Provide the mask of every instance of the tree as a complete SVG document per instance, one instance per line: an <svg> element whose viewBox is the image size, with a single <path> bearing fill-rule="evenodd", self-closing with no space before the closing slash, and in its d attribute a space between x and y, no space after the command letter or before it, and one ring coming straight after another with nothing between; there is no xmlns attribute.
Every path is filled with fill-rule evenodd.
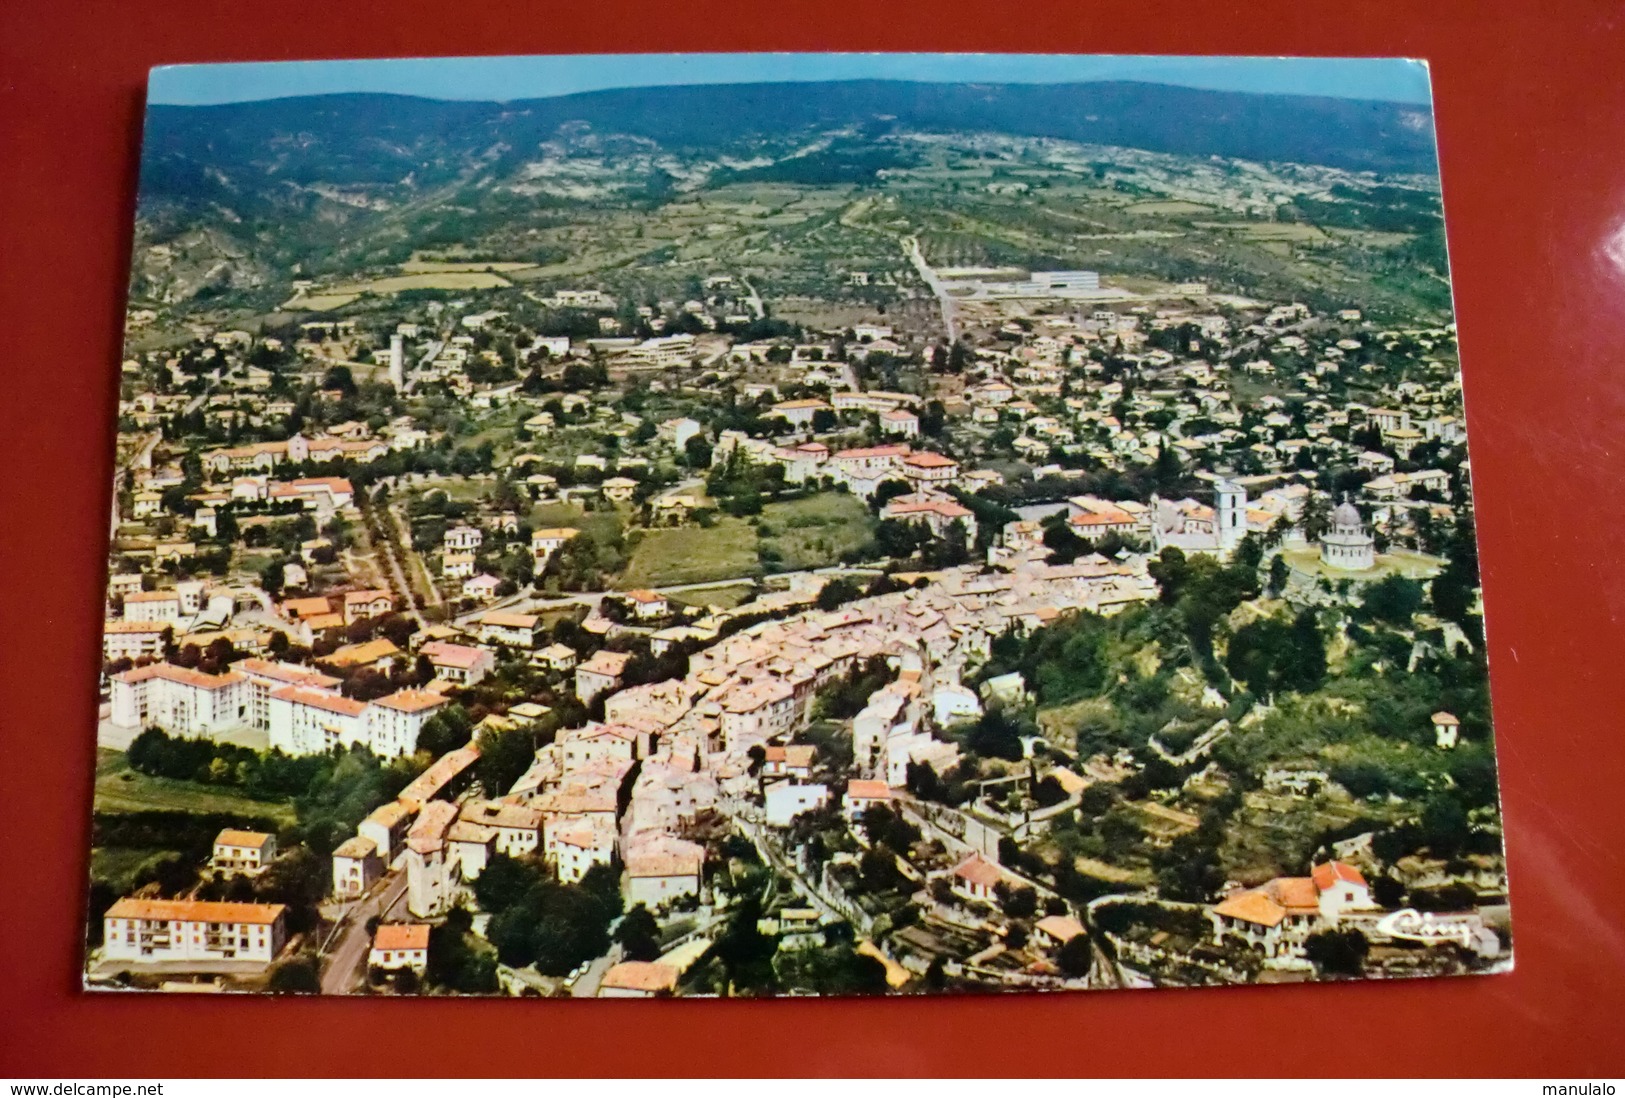
<svg viewBox="0 0 1625 1098"><path fill-rule="evenodd" d="M1317 541L1330 530L1332 509L1330 498L1324 493L1311 490L1305 502L1301 514L1300 523L1305 537L1311 541Z"/></svg>
<svg viewBox="0 0 1625 1098"><path fill-rule="evenodd" d="M1283 556L1277 554L1271 561L1268 576L1268 591L1273 596L1279 596L1284 589L1289 577L1289 569Z"/></svg>
<svg viewBox="0 0 1625 1098"><path fill-rule="evenodd" d="M841 606L862 596L864 591L855 580L841 575L826 582L819 592L816 604L820 611L833 611Z"/></svg>
<svg viewBox="0 0 1625 1098"><path fill-rule="evenodd" d="M1093 953L1088 934L1080 933L1067 940L1056 954L1056 962L1061 971L1070 978L1080 978L1088 975L1092 965Z"/></svg>
<svg viewBox="0 0 1625 1098"><path fill-rule="evenodd" d="M1397 626L1408 626L1416 612L1421 608L1424 596L1423 586L1416 581L1400 575L1391 575L1366 587L1363 593L1362 609L1370 618Z"/></svg>
<svg viewBox="0 0 1625 1098"><path fill-rule="evenodd" d="M305 956L298 956L278 963L271 970L268 987L271 992L279 994L317 994L322 990L315 960Z"/></svg>
<svg viewBox="0 0 1625 1098"><path fill-rule="evenodd" d="M752 894L740 902L726 928L713 947L714 953L722 963L732 989L743 992L772 990L776 982L772 965L773 956L777 949L777 942L763 934L757 925L762 913L761 900Z"/></svg>
<svg viewBox="0 0 1625 1098"><path fill-rule="evenodd" d="M485 994L495 992L498 987L496 960L488 951L476 947L469 941L472 918L468 910L458 907L448 912L442 924L431 929L426 977L432 983L449 990L470 994Z"/></svg>
<svg viewBox="0 0 1625 1098"><path fill-rule="evenodd" d="M616 939L622 947L623 954L628 960L641 961L652 961L658 958L661 952L658 922L643 904L637 904L627 912L616 932Z"/></svg>
<svg viewBox="0 0 1625 1098"><path fill-rule="evenodd" d="M1020 737L1023 727L1021 723L997 705L988 709L976 723L967 740L968 749L983 757L1018 760L1024 757Z"/></svg>
<svg viewBox="0 0 1625 1098"><path fill-rule="evenodd" d="M685 462L691 470L709 468L712 458L712 447L704 435L696 434L686 440L684 446L684 454Z"/></svg>
<svg viewBox="0 0 1625 1098"><path fill-rule="evenodd" d="M1372 896L1378 906L1388 909L1398 908L1402 904L1405 894L1404 886L1397 880L1391 876L1384 874L1373 877L1370 882Z"/></svg>
<svg viewBox="0 0 1625 1098"><path fill-rule="evenodd" d="M1369 942L1359 930L1349 929L1323 931L1310 935L1305 944L1305 956L1313 963L1322 976L1336 976L1358 977L1363 974L1365 960L1370 948Z"/></svg>
<svg viewBox="0 0 1625 1098"><path fill-rule="evenodd" d="M482 872L473 883L474 894L482 910L497 911L506 909L522 901L532 888L546 880L548 876L534 860L516 858L504 853L496 853L491 856Z"/></svg>
<svg viewBox="0 0 1625 1098"><path fill-rule="evenodd" d="M472 730L472 722L466 710L460 705L454 703L437 712L425 721L420 731L417 744L418 748L435 756L439 756L463 746L469 742Z"/></svg>
<svg viewBox="0 0 1625 1098"><path fill-rule="evenodd" d="M488 728L480 732L475 743L481 755L475 764L475 776L488 797L497 798L507 792L530 767L536 756L537 743L536 726L529 724L507 729Z"/></svg>
<svg viewBox="0 0 1625 1098"><path fill-rule="evenodd" d="M1027 886L1007 887L1002 882L999 890L1001 907L1005 915L1013 919L1030 919L1037 913L1037 896L1035 890Z"/></svg>
<svg viewBox="0 0 1625 1098"><path fill-rule="evenodd" d="M1423 842L1436 856L1448 858L1457 854L1467 845L1471 836L1471 825L1466 811L1457 797L1446 791L1431 795L1424 803L1420 818L1420 831Z"/></svg>

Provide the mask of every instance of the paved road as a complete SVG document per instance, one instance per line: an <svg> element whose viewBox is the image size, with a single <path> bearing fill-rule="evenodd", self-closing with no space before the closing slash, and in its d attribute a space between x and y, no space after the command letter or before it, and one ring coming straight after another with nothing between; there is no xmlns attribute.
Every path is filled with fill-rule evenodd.
<svg viewBox="0 0 1625 1098"><path fill-rule="evenodd" d="M903 241L904 253L939 300L949 343L956 341L958 337L957 303L946 286L926 261L920 248L917 238L909 237Z"/></svg>
<svg viewBox="0 0 1625 1098"><path fill-rule="evenodd" d="M571 988L570 995L577 998L595 998L604 975L620 957L620 946L616 943L602 956L591 962L588 969Z"/></svg>
<svg viewBox="0 0 1625 1098"><path fill-rule="evenodd" d="M360 979L371 940L365 924L374 916L384 916L403 896L408 883L405 871L395 871L382 887L377 887L364 898L351 904L341 919L338 939L326 948L328 963L321 979L321 992L328 995L346 994Z"/></svg>

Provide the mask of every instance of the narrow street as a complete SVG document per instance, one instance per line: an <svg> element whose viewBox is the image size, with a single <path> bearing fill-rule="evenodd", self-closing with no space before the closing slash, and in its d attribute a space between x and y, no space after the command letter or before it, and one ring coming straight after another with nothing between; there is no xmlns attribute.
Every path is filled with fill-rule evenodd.
<svg viewBox="0 0 1625 1098"><path fill-rule="evenodd" d="M388 576L390 585L395 594L405 605L407 613L422 625L423 621L417 608L412 588L397 557L397 548L390 536L388 530L378 517L376 507L364 493L358 497L367 534L372 543L374 561L380 563Z"/></svg>
<svg viewBox="0 0 1625 1098"><path fill-rule="evenodd" d="M619 945L612 945L606 953L591 962L587 970L575 983L570 990L571 997L580 998L595 998L603 978L610 967L618 961L621 952Z"/></svg>
<svg viewBox="0 0 1625 1098"><path fill-rule="evenodd" d="M321 977L321 993L327 995L347 994L361 978L371 941L366 924L374 916L384 917L401 899L407 887L407 874L397 870L360 900L350 904L339 920L336 943L330 940L324 950L328 960Z"/></svg>

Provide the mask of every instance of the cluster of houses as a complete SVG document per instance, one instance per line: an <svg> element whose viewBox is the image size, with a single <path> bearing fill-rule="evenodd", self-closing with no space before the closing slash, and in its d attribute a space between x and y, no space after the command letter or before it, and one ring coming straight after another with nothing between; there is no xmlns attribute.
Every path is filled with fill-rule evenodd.
<svg viewBox="0 0 1625 1098"><path fill-rule="evenodd" d="M1333 461L1368 477L1332 514L1318 549L1324 566L1354 574L1373 568L1377 532L1402 536L1421 512L1447 520L1466 469L1411 468L1419 448L1462 442L1459 380L1436 358L1368 405L1331 398L1336 384L1377 374L1371 351L1407 343L1447 354L1453 331L1375 332L1352 310L1321 318L1299 304L1226 315L1144 306L1014 320L967 342L968 364L942 401L944 412L973 431L957 450L923 437L921 396L861 386L834 340L790 347L734 341L714 329L752 315L724 279L682 310L711 321L699 335L666 331L651 310L652 338L628 338L607 314L595 340L537 336L522 352L536 361L600 355L627 372L780 364L797 383L788 400L773 386L756 387L777 437L718 432L711 461L779 466L787 484L834 486L880 504L879 515L977 544L977 515L957 498L1006 481L975 459L1021 459L1035 478L1060 473L1074 457L1120 470L1175 453L1188 468L1221 469L1208 500L1072 498L1058 505L1068 529L1091 543L1116 534L1135 549L1052 565L1039 519L1009 522L983 567L948 568L907 589L817 611L818 579L757 598L747 611L768 619L730 632L730 610L669 624L671 606L654 590L624 596L631 622L649 632L656 657L676 643L700 642L683 678L627 686L628 653L547 643L541 617L516 609L487 609L459 629L435 627L415 635L410 654L381 638L346 645L323 658L334 669L428 660L434 681L360 702L332 674L270 657L273 630L298 643L396 610L389 591L360 587L273 601L258 588L165 578L162 565L195 549L181 536L122 540L143 568L111 576L103 656L134 665L109 676L111 723L206 739L257 729L271 747L297 756L360 745L387 759L416 753L425 723L512 652L571 679L576 697L603 715L557 733L509 790L475 789L476 746L446 752L332 852L332 895L351 901L402 873L405 916L377 927L368 961L374 969L424 971L430 922L472 899L472 886L497 854L538 857L565 884L618 864L625 901L661 913L708 898L699 822L715 813L776 830L832 804L850 821L893 799L916 767L947 775L960 753L941 730L981 714L981 698L962 683L1007 630L1030 631L1073 609L1107 614L1157 597L1147 557L1169 547L1227 557L1248 533L1296 529L1310 498L1293 471ZM114 528L172 518L213 538L227 512L357 516L354 487L343 477L298 475L331 460L367 464L436 437L407 416L200 453L203 482L173 515L183 467L150 443L129 457L130 493L115 503ZM125 897L106 912L103 954L108 961L269 964L288 941L282 905ZM1214 941L1239 943L1272 960L1298 958L1309 934L1374 911L1359 871L1334 861L1227 897L1211 910ZM463 315L449 337L399 324L383 365L398 391L436 380L478 409L519 401L518 384L476 385L467 370L500 312ZM795 741L821 689L877 656L892 674L852 721L853 766L840 798L820 779L815 748ZM270 396L271 374L245 361L247 333L213 333L226 391L200 401L208 422L265 426L287 421L293 405ZM504 585L479 565L490 538L517 538L520 518L511 511L444 530L438 572L455 593L486 604ZM637 499L646 456L575 458L591 484L563 490L525 452L511 458L512 473L540 497ZM623 962L604 975L603 996L671 994L681 967L665 962ZM277 857L272 836L222 831L211 864L220 874L257 874ZM993 858L971 854L946 875L963 898L989 904L1009 877ZM190 397L138 393L120 411L143 431L195 406ZM176 647L220 636L242 655L210 672L168 661ZM846 360L910 351L886 325L858 325ZM581 531L559 527L530 530L528 550L538 574ZM1307 395L1291 407L1277 395L1239 401L1236 379L1284 378ZM687 415L658 423L655 440L679 453L708 427ZM685 522L696 501L678 492L650 500L651 523ZM596 290L558 290L557 306L610 313L617 302ZM1071 915L1040 919L1035 931L1056 948L1083 931ZM829 432L873 416L877 444L845 448ZM310 363L334 353L314 330L293 349ZM1435 714L1437 745L1453 748L1458 721ZM564 395L565 412L609 413L578 394ZM546 710L527 702L491 719L532 720ZM523 427L542 434L558 426L540 410ZM313 566L326 542L303 545L300 564Z"/></svg>

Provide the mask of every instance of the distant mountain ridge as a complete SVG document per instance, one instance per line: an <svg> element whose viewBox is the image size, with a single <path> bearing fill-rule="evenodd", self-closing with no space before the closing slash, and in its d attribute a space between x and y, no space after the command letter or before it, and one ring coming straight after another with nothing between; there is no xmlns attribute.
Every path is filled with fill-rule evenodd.
<svg viewBox="0 0 1625 1098"><path fill-rule="evenodd" d="M417 186L452 179L475 164L499 172L522 162L565 127L638 139L675 152L724 151L747 142L852 127L865 131L988 132L1138 148L1154 152L1317 164L1357 171L1433 174L1436 170L1431 111L1427 107L1392 102L1218 91L1124 81L1059 84L947 84L860 80L810 83L694 85L613 89L504 103L437 100L386 94L336 94L207 106L151 105L148 110L142 184L143 198L204 198L222 172L238 181L244 168L258 168L278 180L304 185L394 184L410 177Z"/></svg>

